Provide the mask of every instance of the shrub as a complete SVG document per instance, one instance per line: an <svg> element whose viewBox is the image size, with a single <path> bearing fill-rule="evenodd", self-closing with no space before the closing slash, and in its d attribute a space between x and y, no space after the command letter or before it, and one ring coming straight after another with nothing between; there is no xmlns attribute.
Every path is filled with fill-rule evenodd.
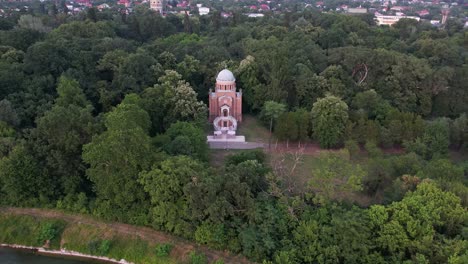
<svg viewBox="0 0 468 264"><path fill-rule="evenodd" d="M48 222L46 222L41 225L39 234L38 238L38 242L40 243L44 243L46 241L50 241L56 237L59 233L59 228L54 223Z"/></svg>
<svg viewBox="0 0 468 264"><path fill-rule="evenodd" d="M103 240L98 239L94 240L91 240L88 244L88 250L91 254L95 255L104 256L108 254L111 246L111 241L109 240Z"/></svg>
<svg viewBox="0 0 468 264"><path fill-rule="evenodd" d="M214 224L206 222L199 226L198 226L195 232L195 239L198 243L207 245L211 247L216 249L220 249L225 246L226 238L224 227L222 224Z"/></svg>
<svg viewBox="0 0 468 264"><path fill-rule="evenodd" d="M161 257L167 257L170 253L172 249L173 245L165 243L164 244L160 244L156 245L156 256Z"/></svg>
<svg viewBox="0 0 468 264"><path fill-rule="evenodd" d="M360 151L360 147L359 146L355 140L349 140L345 141L345 147L348 151L350 155L351 160L352 159L356 158L356 156L358 156Z"/></svg>
<svg viewBox="0 0 468 264"><path fill-rule="evenodd" d="M370 140L366 142L365 147L365 148L368 153L369 157L381 157L383 154L382 150L380 149L374 141L373 141Z"/></svg>
<svg viewBox="0 0 468 264"><path fill-rule="evenodd" d="M88 249L91 254L96 254L97 251L98 253L99 244L100 246L100 241L98 240L90 240L92 241L88 242Z"/></svg>
<svg viewBox="0 0 468 264"><path fill-rule="evenodd" d="M266 154L261 150L246 150L248 151L243 151L239 153L231 155L228 156L226 160L226 166L233 165L237 165L245 161L250 160L257 160L259 163L264 164L266 158Z"/></svg>
<svg viewBox="0 0 468 264"><path fill-rule="evenodd" d="M108 254L111 246L111 241L109 240L104 240L100 243L99 250L99 254L102 256L104 256Z"/></svg>
<svg viewBox="0 0 468 264"><path fill-rule="evenodd" d="M195 251L191 251L189 255L190 261L191 264L206 264L207 262L206 256L202 253L196 253Z"/></svg>

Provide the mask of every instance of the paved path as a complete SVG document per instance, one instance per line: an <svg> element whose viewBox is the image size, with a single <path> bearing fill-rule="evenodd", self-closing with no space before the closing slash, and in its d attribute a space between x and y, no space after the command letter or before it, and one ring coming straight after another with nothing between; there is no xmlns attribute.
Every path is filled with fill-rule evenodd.
<svg viewBox="0 0 468 264"><path fill-rule="evenodd" d="M262 143L250 142L209 142L209 147L212 149L251 149L264 148L266 145Z"/></svg>

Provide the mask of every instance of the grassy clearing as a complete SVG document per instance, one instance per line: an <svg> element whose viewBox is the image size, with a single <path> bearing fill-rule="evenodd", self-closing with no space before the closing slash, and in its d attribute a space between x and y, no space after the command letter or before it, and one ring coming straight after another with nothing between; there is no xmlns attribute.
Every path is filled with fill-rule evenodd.
<svg viewBox="0 0 468 264"><path fill-rule="evenodd" d="M289 153L271 152L267 154L272 168L281 168L285 172L284 175L290 178L282 180L287 180L289 186L293 188L297 193L301 193L306 191L308 182L309 182L312 176L312 171L314 167L318 165L319 160L313 155L297 155L294 153Z"/></svg>
<svg viewBox="0 0 468 264"><path fill-rule="evenodd" d="M65 230L62 237L62 247L93 255L104 255L118 260L123 259L137 263L178 263L167 256L157 256L156 244L144 240L135 235L130 235L122 236L111 230L106 228L101 228L84 224L79 225L74 225Z"/></svg>
<svg viewBox="0 0 468 264"><path fill-rule="evenodd" d="M281 178L287 190L295 194L300 194L305 192L309 189L308 185L310 181L314 176L313 171L314 168L320 166L321 161L316 154L298 154L294 152L268 152L268 158L272 168L280 168L281 172L277 173ZM341 192L336 194L340 198L345 201L348 201L359 204L361 206L367 206L372 203L372 199L365 194L360 192L347 192L345 193ZM368 159L364 156L354 157L353 162L362 166L364 166ZM321 150L321 152L326 152L326 150Z"/></svg>
<svg viewBox="0 0 468 264"><path fill-rule="evenodd" d="M51 240L49 245L51 249L60 249L60 240L61 234L66 227L66 222L58 220L44 219L40 220L29 216L18 216L0 215L0 243L13 244L17 244L29 246L40 247L45 244L46 240Z"/></svg>
<svg viewBox="0 0 468 264"><path fill-rule="evenodd" d="M267 143L270 135L269 130L263 125L262 125L258 119L252 116L248 115L244 115L243 120L239 125L237 133L239 135L243 135L246 137L246 141L263 143Z"/></svg>

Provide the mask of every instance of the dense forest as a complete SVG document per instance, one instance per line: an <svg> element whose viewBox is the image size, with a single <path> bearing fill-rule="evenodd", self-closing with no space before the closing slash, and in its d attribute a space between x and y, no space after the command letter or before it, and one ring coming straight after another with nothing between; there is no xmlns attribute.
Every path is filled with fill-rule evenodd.
<svg viewBox="0 0 468 264"><path fill-rule="evenodd" d="M150 226L212 247L242 254L254 261L272 263L468 263L468 162L451 160L450 151L463 156L468 149L468 78L467 54L468 34L459 20L449 20L443 29L409 19L402 19L393 27L376 27L371 16L352 16L322 13L310 9L253 19L235 13L224 19L218 11L204 17L168 15L164 17L140 5L129 15L110 10L99 12L93 8L74 16L42 8L0 19L0 206L44 207L94 215L103 219ZM268 154L261 151L243 152L227 157L222 168L209 166L210 152L206 143L208 90L214 86L216 73L225 68L233 70L244 96L244 112L256 116L267 125L274 120L274 137L287 142L316 141L324 148L346 148L320 155L320 166L315 167L308 187L300 190L288 187L288 172L270 166ZM370 196L382 195L381 202L362 207L336 195L346 191L360 192ZM352 162L362 147L369 155L365 162ZM388 155L385 149L404 149L404 154Z"/></svg>

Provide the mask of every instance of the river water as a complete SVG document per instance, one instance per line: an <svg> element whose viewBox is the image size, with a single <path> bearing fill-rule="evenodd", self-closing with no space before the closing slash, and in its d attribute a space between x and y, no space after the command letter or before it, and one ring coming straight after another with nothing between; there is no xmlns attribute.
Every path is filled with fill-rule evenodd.
<svg viewBox="0 0 468 264"><path fill-rule="evenodd" d="M93 262L87 262L79 260L68 259L57 257L42 256L34 253L23 250L19 250L0 247L0 263L3 264L88 264Z"/></svg>

